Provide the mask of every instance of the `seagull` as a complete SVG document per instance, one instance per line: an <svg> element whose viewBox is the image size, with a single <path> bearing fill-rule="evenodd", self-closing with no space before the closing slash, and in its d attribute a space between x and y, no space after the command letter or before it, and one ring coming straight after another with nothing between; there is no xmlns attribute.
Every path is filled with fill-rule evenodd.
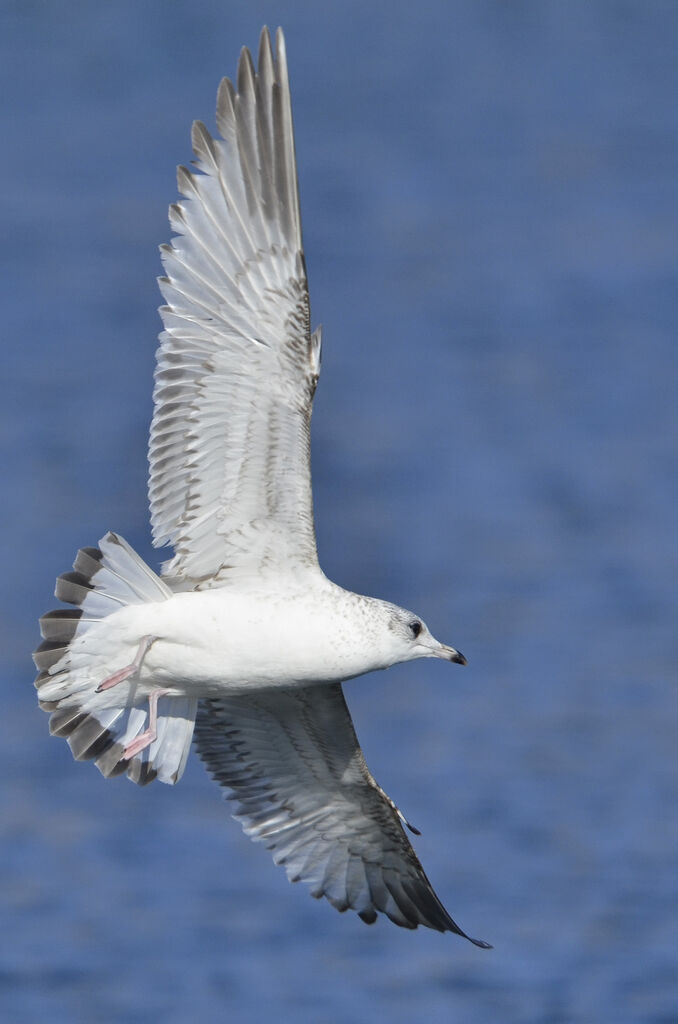
<svg viewBox="0 0 678 1024"><path fill-rule="evenodd" d="M73 570L58 577L55 596L66 604L40 618L42 641L34 654L40 707L50 713L50 733L66 738L76 760L92 760L106 778L124 774L137 784L179 782L193 741L211 776L226 789L246 834L266 845L292 881L302 881L341 912L351 908L369 925L382 913L398 926L451 931L486 949L489 944L466 935L446 911L429 882L402 825L415 830L371 775L363 756L343 694L342 681L425 656L466 664L461 652L435 639L419 616L390 603L346 591L324 576L317 559L310 474L310 417L320 370L321 328L311 331L309 296L303 250L290 94L284 37L278 28L275 58L267 28L260 36L257 71L247 47L241 51L235 87L226 77L218 89L215 139L200 121L193 124L194 169L178 168L179 201L169 208L173 242L160 248L165 272L159 283L164 300L149 447L149 500L154 545L172 545L173 556L157 574L114 532L78 552Z"/></svg>

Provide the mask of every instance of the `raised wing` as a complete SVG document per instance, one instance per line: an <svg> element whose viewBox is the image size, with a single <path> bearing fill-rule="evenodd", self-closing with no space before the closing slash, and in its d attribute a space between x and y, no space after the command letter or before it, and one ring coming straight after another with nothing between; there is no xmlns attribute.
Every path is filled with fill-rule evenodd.
<svg viewBox="0 0 678 1024"><path fill-rule="evenodd" d="M231 790L238 809L235 815L248 835L267 844L276 863L284 865L290 880L307 882L315 898L326 897L340 912L353 908L366 923L373 923L380 911L401 927L413 929L421 925L467 937L445 910L433 890L401 826L401 813L372 778L361 752L340 683L302 688L270 690L254 695L209 700L200 704L195 733L198 752L214 779ZM487 947L483 941L469 939L477 945Z"/></svg>
<svg viewBox="0 0 678 1024"><path fill-rule="evenodd" d="M283 35L278 29L275 62L267 29L261 35L257 74L248 49L243 49L238 67L237 93L229 79L222 80L217 99L217 124L223 139L214 140L201 122L194 123L192 139L199 175L180 167L177 184L184 199L170 208L170 224L178 236L161 249L166 275L159 283L167 305L160 309L165 328L160 340L149 451L150 473L149 491L154 544L172 543L176 554L163 570L191 586L211 586L231 575L317 565L309 465L309 436L312 399L319 373L320 335L310 333L309 301L302 245L291 106Z"/></svg>

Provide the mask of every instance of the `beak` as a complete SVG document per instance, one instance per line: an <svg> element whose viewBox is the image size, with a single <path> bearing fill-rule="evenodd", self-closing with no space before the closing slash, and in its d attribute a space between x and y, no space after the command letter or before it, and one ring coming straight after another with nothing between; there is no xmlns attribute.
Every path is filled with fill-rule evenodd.
<svg viewBox="0 0 678 1024"><path fill-rule="evenodd" d="M451 661L462 665L466 665L467 661L464 655L451 646L441 644L431 652L432 654L437 657Z"/></svg>

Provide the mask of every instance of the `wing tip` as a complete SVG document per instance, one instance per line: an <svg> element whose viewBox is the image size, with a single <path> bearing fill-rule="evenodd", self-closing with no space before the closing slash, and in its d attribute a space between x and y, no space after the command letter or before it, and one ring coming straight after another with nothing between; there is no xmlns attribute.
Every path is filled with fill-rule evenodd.
<svg viewBox="0 0 678 1024"><path fill-rule="evenodd" d="M282 27L279 26L276 30L275 39L276 37L276 51L277 63L279 71L284 68L285 72L287 71L287 66L286 45L284 33Z"/></svg>

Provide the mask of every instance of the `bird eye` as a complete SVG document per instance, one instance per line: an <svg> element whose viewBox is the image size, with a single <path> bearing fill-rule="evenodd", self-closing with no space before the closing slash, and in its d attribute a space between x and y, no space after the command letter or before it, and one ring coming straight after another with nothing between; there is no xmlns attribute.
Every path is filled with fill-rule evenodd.
<svg viewBox="0 0 678 1024"><path fill-rule="evenodd" d="M409 627L414 638L418 637L422 631L423 627L422 623L418 621L413 621Z"/></svg>

